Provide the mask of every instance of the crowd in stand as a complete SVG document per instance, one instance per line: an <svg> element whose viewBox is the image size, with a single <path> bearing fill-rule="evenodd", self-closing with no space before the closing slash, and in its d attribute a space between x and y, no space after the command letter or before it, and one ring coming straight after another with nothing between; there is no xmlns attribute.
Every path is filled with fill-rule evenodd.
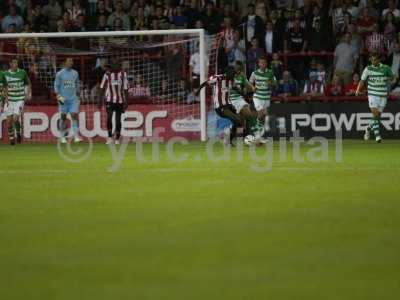
<svg viewBox="0 0 400 300"><path fill-rule="evenodd" d="M267 54L269 58L269 67L273 69L279 83L274 93L282 97L302 95L308 97L354 95L361 72L368 62L368 51L379 51L385 61L398 76L400 67L400 40L399 29L400 13L398 0L281 0L253 1L225 0L77 0L3 0L0 5L0 31L5 33L26 32L110 31L123 30L204 28L208 35L221 33L223 52L219 60L221 67L232 65L238 60L245 62L248 75L257 68L257 59ZM54 63L49 52L42 51L41 59L33 68L54 68ZM140 87L140 82L144 79L136 79L137 89L133 86L131 93L151 93L146 87ZM4 51L4 43L0 42L0 52ZM193 64L188 77L192 81ZM393 87L394 94L400 89Z"/></svg>

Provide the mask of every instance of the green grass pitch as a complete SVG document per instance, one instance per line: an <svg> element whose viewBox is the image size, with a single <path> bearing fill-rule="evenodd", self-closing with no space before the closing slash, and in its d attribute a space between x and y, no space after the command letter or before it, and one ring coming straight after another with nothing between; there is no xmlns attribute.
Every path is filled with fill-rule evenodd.
<svg viewBox="0 0 400 300"><path fill-rule="evenodd" d="M382 144L350 140L343 143L343 162L334 161L334 146L330 143L328 162L295 161L289 145L285 159L279 159L280 147L274 145L272 170L258 173L251 167L256 163L246 148L241 159L236 159L238 150L232 150L229 161L211 161L206 158L205 145L196 143L174 147L178 155L188 154L186 161L174 164L167 159L165 145L160 145L161 161L139 161L133 144L128 145L120 168L110 172L113 161L110 151L105 145L95 144L87 160L77 163L68 162L61 158L56 145L0 145L0 299L48 300L94 299L233 300L258 299L355 300L398 299L400 295L400 141L386 141ZM148 159L152 152L150 145L144 145L143 152ZM217 145L214 149L216 154L224 153L222 147ZM313 146L303 146L301 152L303 156ZM267 150L258 147L256 154L263 155Z"/></svg>

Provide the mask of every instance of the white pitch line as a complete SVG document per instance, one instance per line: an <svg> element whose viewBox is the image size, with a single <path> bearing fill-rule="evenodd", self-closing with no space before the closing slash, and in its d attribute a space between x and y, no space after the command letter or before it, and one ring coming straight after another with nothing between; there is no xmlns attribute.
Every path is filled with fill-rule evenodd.
<svg viewBox="0 0 400 300"><path fill-rule="evenodd" d="M268 172L281 171L285 172L289 171L300 172L310 172L333 171L400 171L400 167L329 167L276 167L272 166ZM122 167L121 170L118 170L114 173L177 173L208 172L218 170L234 170L239 168L223 168L219 167L211 168L167 168L145 169L137 169L133 168L127 169ZM80 173L100 174L103 173L112 173L105 168L103 169L79 169L73 170L63 169L55 170L57 169L45 170L0 170L0 175L19 174L57 174ZM252 164L247 167L251 171Z"/></svg>

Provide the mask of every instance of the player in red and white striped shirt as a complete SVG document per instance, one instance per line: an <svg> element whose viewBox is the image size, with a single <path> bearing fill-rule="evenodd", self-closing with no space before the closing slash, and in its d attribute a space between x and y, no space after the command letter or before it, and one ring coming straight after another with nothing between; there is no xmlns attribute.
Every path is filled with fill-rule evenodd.
<svg viewBox="0 0 400 300"><path fill-rule="evenodd" d="M220 117L229 119L232 123L232 126L230 134L230 140L229 142L232 146L232 141L236 138L237 128L243 125L243 121L239 114L237 114L236 110L229 100L230 90L233 89L234 70L231 67L226 74L215 75L211 76L208 80L201 84L197 92L198 93L203 87L209 86L213 88L213 96L214 108L216 112Z"/></svg>
<svg viewBox="0 0 400 300"><path fill-rule="evenodd" d="M122 124L121 123L121 117L127 104L128 79L126 74L121 68L118 62L114 61L111 66L111 70L107 71L104 75L100 87L102 91L101 95L101 99L104 99L106 104L108 137L106 144L109 144L113 142L112 135L113 137L112 128L112 118L115 111L115 144L119 144L119 139L120 137Z"/></svg>

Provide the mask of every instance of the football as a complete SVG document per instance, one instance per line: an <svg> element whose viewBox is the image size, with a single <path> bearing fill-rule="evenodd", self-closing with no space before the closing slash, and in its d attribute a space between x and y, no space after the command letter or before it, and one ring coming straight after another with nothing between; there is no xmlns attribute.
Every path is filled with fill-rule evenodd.
<svg viewBox="0 0 400 300"><path fill-rule="evenodd" d="M244 139L244 143L247 145L251 145L256 142L254 141L256 140L254 135L247 135Z"/></svg>

